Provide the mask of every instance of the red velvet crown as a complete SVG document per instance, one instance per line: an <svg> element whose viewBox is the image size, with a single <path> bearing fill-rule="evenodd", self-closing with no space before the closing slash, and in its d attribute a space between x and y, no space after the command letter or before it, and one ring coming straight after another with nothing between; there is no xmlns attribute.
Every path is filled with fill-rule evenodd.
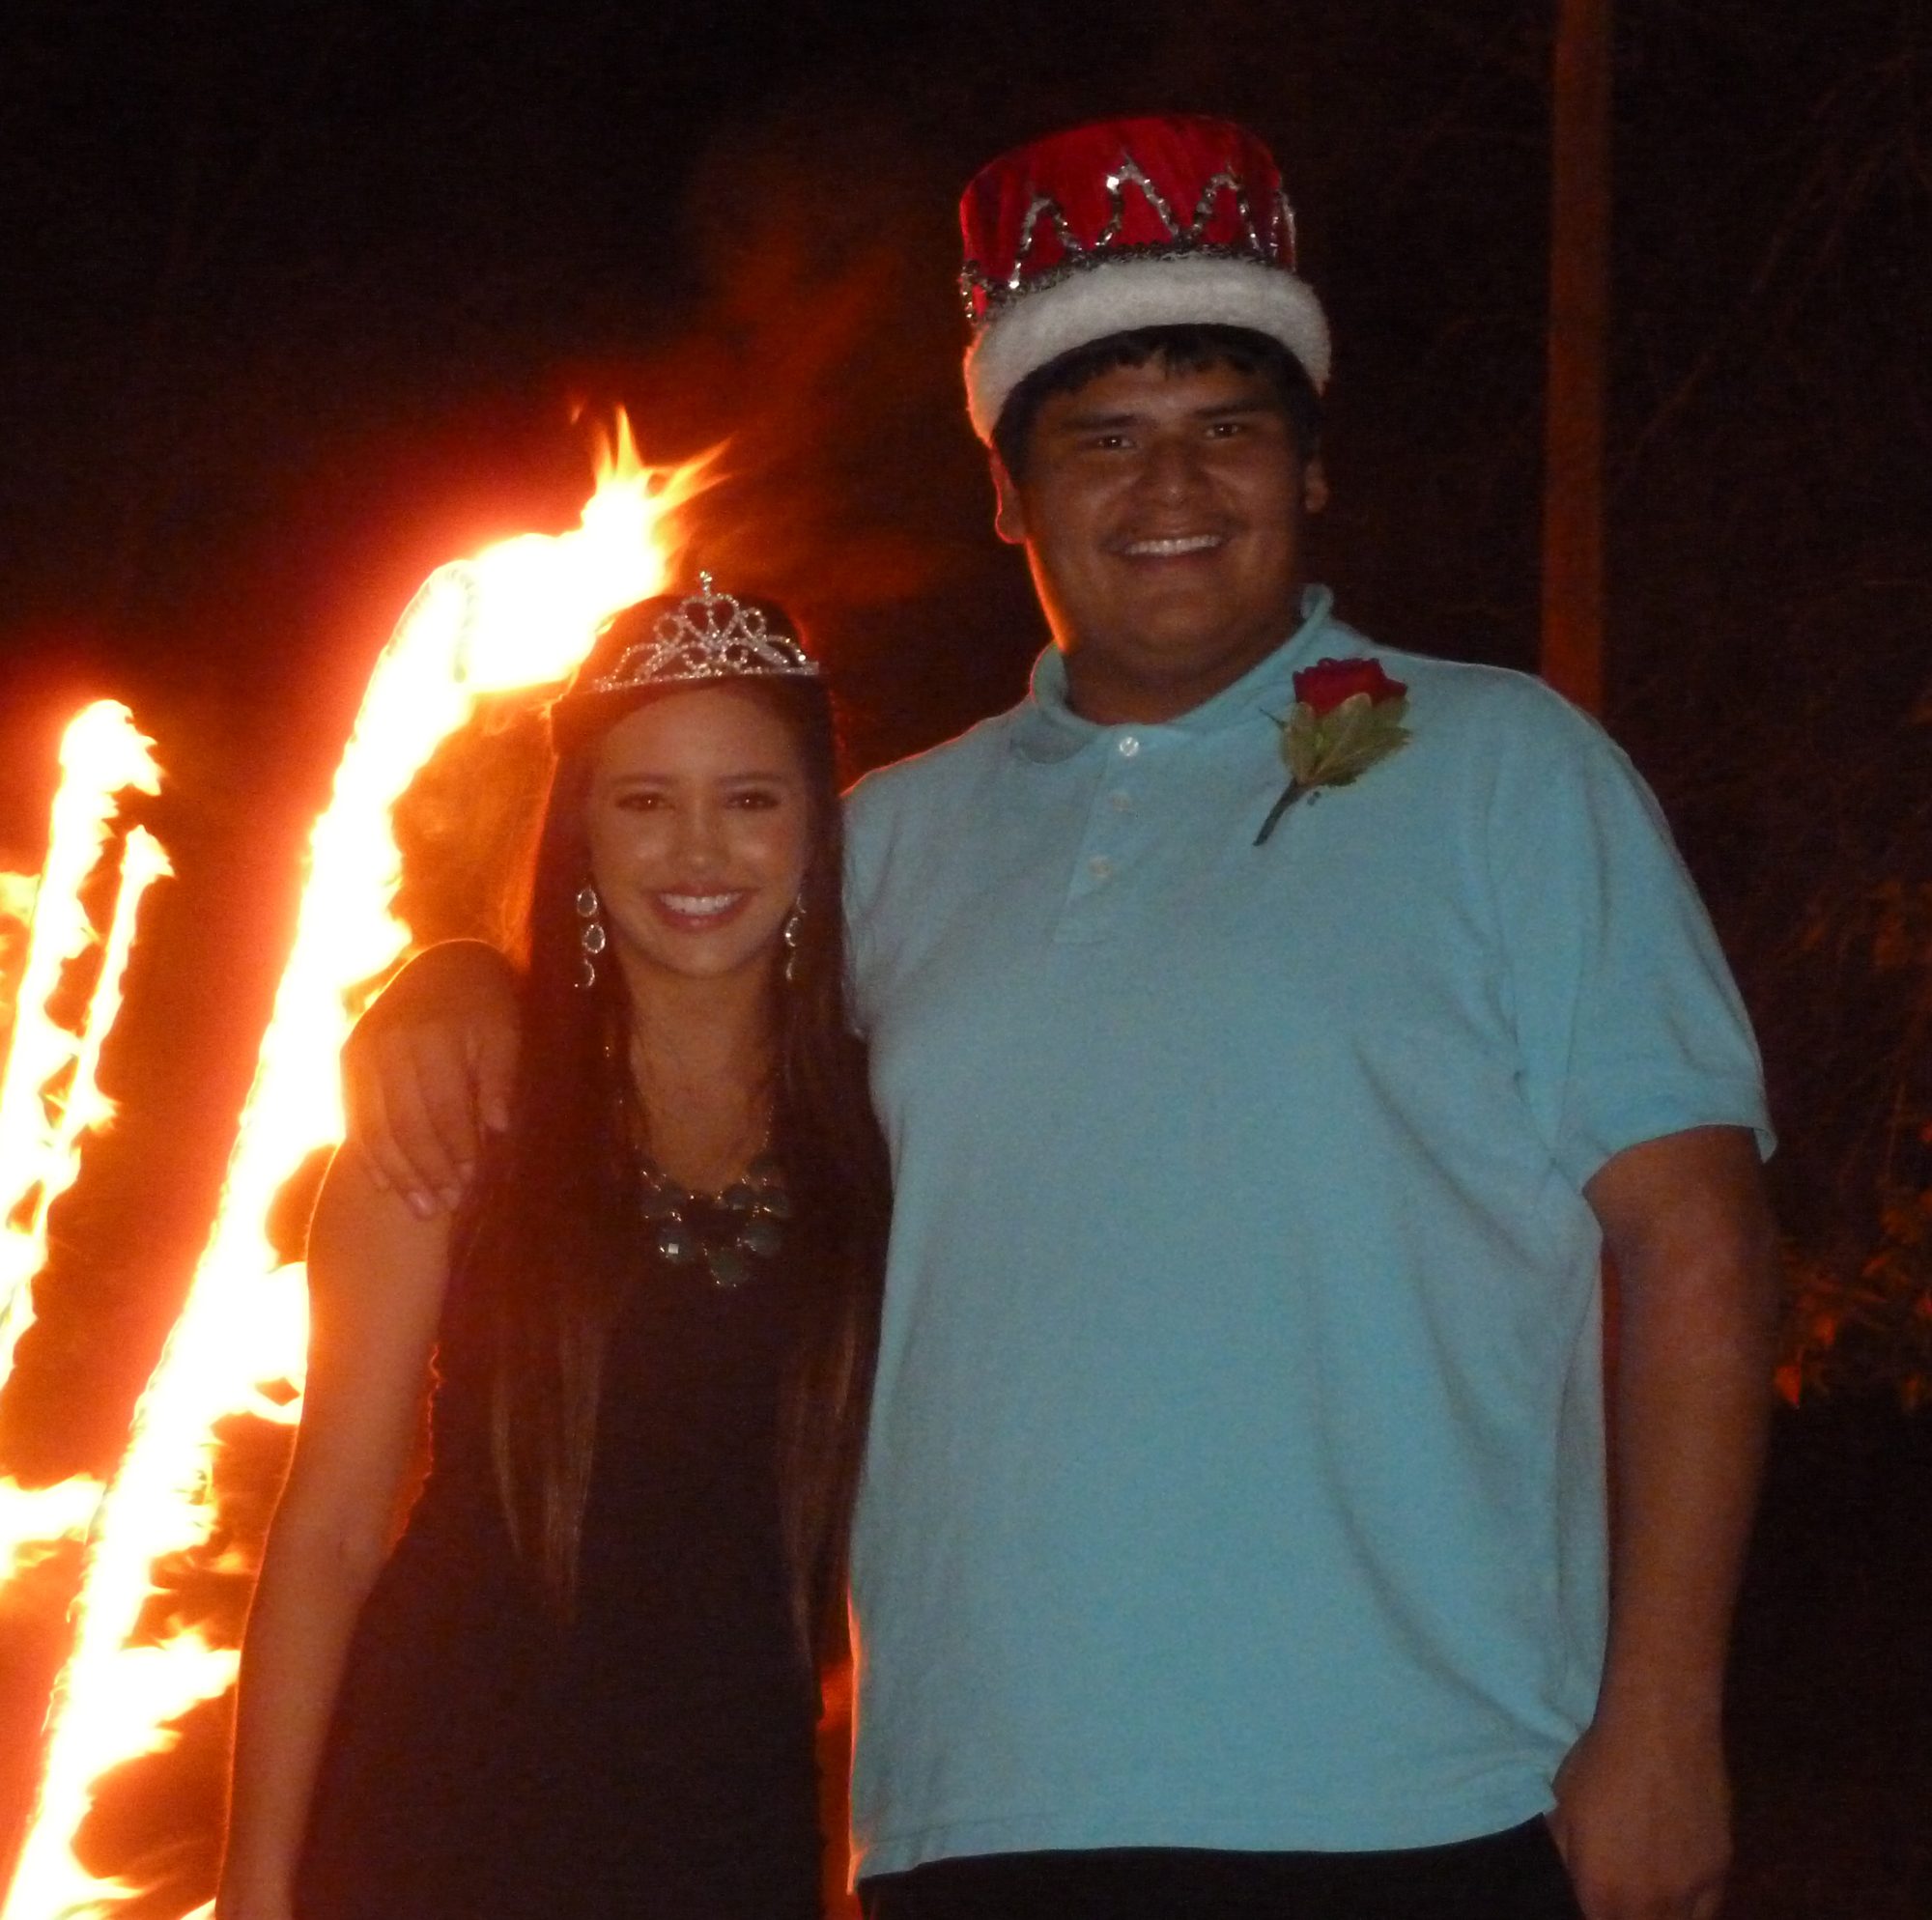
<svg viewBox="0 0 1932 1920"><path fill-rule="evenodd" d="M1143 252L1243 255L1292 272L1296 268L1293 219L1275 162L1260 139L1236 124L1195 116L1173 115L1105 121L1048 136L990 162L968 185L959 206L965 256L960 281L969 320L978 327L1007 301L1104 256L1118 259Z"/></svg>
<svg viewBox="0 0 1932 1920"><path fill-rule="evenodd" d="M1328 338L1318 300L1296 274L1294 222L1274 159L1257 136L1234 123L1186 114L1104 121L1043 138L991 162L968 185L959 205L965 258L959 283L976 337L967 358L969 403L976 427L986 438L1011 387L1045 360L1112 332L1147 325L1206 322L1251 327L1283 341L1321 387L1328 374Z"/></svg>

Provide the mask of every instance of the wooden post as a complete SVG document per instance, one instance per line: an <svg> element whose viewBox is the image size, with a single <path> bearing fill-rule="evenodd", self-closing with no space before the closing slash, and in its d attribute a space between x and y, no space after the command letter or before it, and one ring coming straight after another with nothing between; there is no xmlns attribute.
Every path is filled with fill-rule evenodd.
<svg viewBox="0 0 1932 1920"><path fill-rule="evenodd" d="M1552 91L1552 180L1541 653L1542 675L1587 712L1601 712L1604 700L1604 448L1609 268L1610 102L1611 99L1610 0L1559 0Z"/></svg>

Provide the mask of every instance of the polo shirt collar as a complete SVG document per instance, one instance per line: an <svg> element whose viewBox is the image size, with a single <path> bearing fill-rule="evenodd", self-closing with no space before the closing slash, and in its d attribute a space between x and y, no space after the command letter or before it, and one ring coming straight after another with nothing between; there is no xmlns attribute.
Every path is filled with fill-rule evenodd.
<svg viewBox="0 0 1932 1920"><path fill-rule="evenodd" d="M1134 731L1144 735L1166 733L1206 734L1217 732L1262 714L1277 721L1288 706L1293 671L1309 661L1331 629L1332 591L1317 583L1302 588L1301 622L1293 635L1233 685L1170 722L1135 724ZM1083 719L1069 708L1065 662L1058 648L1050 645L1035 663L1028 697L1017 710L1013 745L1027 758L1038 761L1062 761L1120 730Z"/></svg>

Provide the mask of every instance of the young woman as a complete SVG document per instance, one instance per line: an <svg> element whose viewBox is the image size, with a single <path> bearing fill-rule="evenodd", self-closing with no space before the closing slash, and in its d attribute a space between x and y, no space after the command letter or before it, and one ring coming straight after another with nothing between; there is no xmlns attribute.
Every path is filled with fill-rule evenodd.
<svg viewBox="0 0 1932 1920"><path fill-rule="evenodd" d="M216 1920L521 1919L809 1920L818 1912L814 1644L838 1595L875 1345L889 1176L844 1001L840 834L829 705L818 674L779 608L714 592L707 576L695 595L643 603L615 620L551 716L557 761L533 879L514 1111L460 1214L422 1219L375 1183L347 1147L327 1179L311 1230L312 1343L304 1415L243 1648L231 1826ZM394 1513L412 1479L434 1356L433 1465L394 1552Z"/></svg>

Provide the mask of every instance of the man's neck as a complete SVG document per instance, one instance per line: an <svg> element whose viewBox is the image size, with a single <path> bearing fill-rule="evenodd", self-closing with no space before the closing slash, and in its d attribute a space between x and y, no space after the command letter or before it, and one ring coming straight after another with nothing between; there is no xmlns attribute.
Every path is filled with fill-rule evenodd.
<svg viewBox="0 0 1932 1920"><path fill-rule="evenodd" d="M1248 644L1216 659L1212 665L1196 672L1137 673L1072 643L1057 640L1065 669L1069 709L1081 718L1098 725L1157 724L1176 720L1204 705L1246 676L1260 663L1278 650L1300 626L1298 615L1270 628Z"/></svg>

